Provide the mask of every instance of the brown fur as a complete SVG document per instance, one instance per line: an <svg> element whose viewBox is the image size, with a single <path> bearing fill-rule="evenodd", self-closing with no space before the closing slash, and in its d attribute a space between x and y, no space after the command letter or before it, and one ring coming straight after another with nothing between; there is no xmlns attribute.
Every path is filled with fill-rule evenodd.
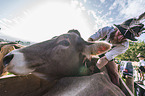
<svg viewBox="0 0 145 96"><path fill-rule="evenodd" d="M79 33L78 31L72 32L75 30L71 30L73 31L70 31L66 34L61 35L46 41L42 42L23 48L19 50L17 50L16 55L18 52L23 54L24 58L24 61L19 61L23 59L21 59L17 61L15 57L15 51L8 54L13 54L15 59L12 59L9 63L7 67L9 71L15 74L22 75L17 72L14 71L17 70L12 67L15 66L19 66L20 63L26 62L22 69L24 68L23 72L28 69L34 70L32 73L36 74L34 75L39 75L40 78L51 80L58 79L64 77L73 76L77 76L90 75L90 73L83 63L84 58L87 56L89 57L89 55L94 54L94 55L103 53L110 49L111 47L111 45L107 43L101 42L93 43L87 42L81 38ZM11 61L15 61L15 64L11 64ZM7 57L3 60L7 61ZM20 70L21 72L23 71L21 70ZM22 56L17 56L20 57Z"/></svg>

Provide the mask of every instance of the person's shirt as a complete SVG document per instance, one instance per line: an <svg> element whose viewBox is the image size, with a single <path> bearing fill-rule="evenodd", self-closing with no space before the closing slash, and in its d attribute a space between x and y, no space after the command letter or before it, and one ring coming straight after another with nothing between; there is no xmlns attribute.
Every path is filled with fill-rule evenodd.
<svg viewBox="0 0 145 96"><path fill-rule="evenodd" d="M120 44L113 44L111 45L116 47L114 47L109 51L105 54L106 57L109 61L113 59L117 56L123 53L125 53L129 46L129 44L128 40ZM113 26L109 26L105 27L101 29L100 29L94 34L89 37L93 39L93 41L100 40L105 38L105 41L109 42L110 35L113 31L114 33L114 29L115 30Z"/></svg>
<svg viewBox="0 0 145 96"><path fill-rule="evenodd" d="M145 66L145 61L144 60L140 60L139 62L140 66Z"/></svg>

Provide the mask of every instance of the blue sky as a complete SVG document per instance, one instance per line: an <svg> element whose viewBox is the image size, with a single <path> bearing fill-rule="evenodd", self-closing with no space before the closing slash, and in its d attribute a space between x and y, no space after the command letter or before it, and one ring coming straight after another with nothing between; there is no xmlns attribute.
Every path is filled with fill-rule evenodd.
<svg viewBox="0 0 145 96"><path fill-rule="evenodd" d="M68 30L73 29L78 29L85 40L99 29L105 26L110 26L114 24L120 24L124 21L130 18L137 17L142 13L145 12L145 0L0 0L0 25L1 29L0 33L14 37L15 37L26 40L36 42L47 40L53 37L67 32ZM144 34L138 39L141 40L145 40L144 38L145 34Z"/></svg>

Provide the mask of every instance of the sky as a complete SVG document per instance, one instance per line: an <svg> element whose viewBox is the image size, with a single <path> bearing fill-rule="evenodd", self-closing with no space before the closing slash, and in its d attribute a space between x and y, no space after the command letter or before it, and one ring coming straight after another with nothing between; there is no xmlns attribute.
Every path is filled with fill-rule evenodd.
<svg viewBox="0 0 145 96"><path fill-rule="evenodd" d="M0 0L0 35L4 34L8 36L19 38L21 40L25 40L35 42L39 42L51 39L52 37L67 33L67 31L72 29L76 29L80 32L82 37L86 40L100 28L107 26L111 26L114 24L120 24L126 20L132 18L137 17L144 12L145 12L145 0ZM143 34L137 39L141 40L144 40L145 34Z"/></svg>

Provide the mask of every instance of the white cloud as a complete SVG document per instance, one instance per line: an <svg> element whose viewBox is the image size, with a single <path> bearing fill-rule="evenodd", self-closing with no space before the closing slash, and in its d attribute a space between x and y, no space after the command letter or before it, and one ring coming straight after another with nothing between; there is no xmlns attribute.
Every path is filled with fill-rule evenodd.
<svg viewBox="0 0 145 96"><path fill-rule="evenodd" d="M118 5L120 10L121 9L124 7L125 7L125 5L127 1L128 0L115 0L113 4L111 5L113 6L110 6L109 10L112 10L117 8Z"/></svg>
<svg viewBox="0 0 145 96"><path fill-rule="evenodd" d="M75 8L77 8L81 10L86 10L82 3L76 0L72 0L71 5Z"/></svg>
<svg viewBox="0 0 145 96"><path fill-rule="evenodd" d="M78 0L64 0L63 4L61 1L55 0L55 3L53 3L53 0L48 0L52 2L47 3L47 0L46 0L44 4L41 0L36 0L40 2L38 2L32 6L30 7L34 10L26 10L21 19L20 17L22 16L16 16L12 19L8 19L4 18L0 20L0 23L2 30L6 28L5 33L22 38L29 40L36 41L41 41L45 39L48 39L56 35L61 35L59 34L65 33L70 29L78 29L81 33L82 31L82 36L85 40L89 35L90 37L90 32L93 32L105 26L110 25L109 23L115 20L115 22L119 19L121 19L119 22L123 22L124 20L123 19L126 18L136 17L145 11L144 4L145 6L145 0L115 0L113 4L111 5L109 9L110 11L104 14L103 6L95 4L89 3L90 2L94 2L92 1L83 0L85 4L85 5ZM91 8L95 7L103 8L100 12L99 9L92 9L90 10L86 9L86 4L88 4L93 4L88 6L92 6ZM120 12L117 14L120 18L106 18L110 16L107 15L113 15L113 13L114 12ZM100 0L101 3L107 2L111 3L109 1L105 0ZM88 14L84 13L88 11ZM99 15L95 14L99 12ZM112 12L112 10L116 10L115 11ZM67 4L70 3L71 1L71 4ZM102 16L103 13L104 15Z"/></svg>
<svg viewBox="0 0 145 96"><path fill-rule="evenodd" d="M127 18L136 17L138 17L141 13L145 12L145 1L143 0L128 0L128 5L127 6L122 8L121 13L122 14L126 15Z"/></svg>
<svg viewBox="0 0 145 96"><path fill-rule="evenodd" d="M8 21L10 20L4 20L6 25L4 26L12 25L7 22L16 22L13 26L2 31L6 34L8 34L14 37L18 37L24 39L24 40L37 41L37 42L47 40L53 37L53 36L57 36L66 32L71 29L78 29L84 39L87 39L90 35L89 33L90 31L88 23L82 13L83 7L84 6L79 3L75 2L77 5L78 3L80 7L79 8L75 8L71 6L67 3L48 2L47 4L45 1L45 4L40 5L35 8L32 9L27 12L24 13L25 15L21 21L19 22L17 22L19 20L15 19Z"/></svg>
<svg viewBox="0 0 145 96"><path fill-rule="evenodd" d="M100 0L101 3L104 3L106 1L104 0Z"/></svg>
<svg viewBox="0 0 145 96"><path fill-rule="evenodd" d="M118 9L117 9L120 13L120 15L126 17L124 18L128 18L135 17L144 12L145 12L145 1L143 0L115 0L111 7L108 9L111 10L116 9L118 6Z"/></svg>
<svg viewBox="0 0 145 96"><path fill-rule="evenodd" d="M89 9L88 14L94 18L95 22L94 29L95 31L99 29L100 28L107 26L109 26L108 22L109 21L102 18L104 17L97 16L95 11L91 10L90 11Z"/></svg>
<svg viewBox="0 0 145 96"><path fill-rule="evenodd" d="M110 16L112 12L110 11L108 12L102 16L102 18L106 18L109 14Z"/></svg>
<svg viewBox="0 0 145 96"><path fill-rule="evenodd" d="M109 9L110 10L112 10L116 8L117 7L117 3L115 1Z"/></svg>
<svg viewBox="0 0 145 96"><path fill-rule="evenodd" d="M1 24L0 28L3 30L7 30L11 28L17 24L21 23L19 22L22 21L22 18L18 17L16 17L11 19L3 18L0 20L0 26Z"/></svg>
<svg viewBox="0 0 145 96"><path fill-rule="evenodd" d="M85 4L87 1L88 0L84 0Z"/></svg>

